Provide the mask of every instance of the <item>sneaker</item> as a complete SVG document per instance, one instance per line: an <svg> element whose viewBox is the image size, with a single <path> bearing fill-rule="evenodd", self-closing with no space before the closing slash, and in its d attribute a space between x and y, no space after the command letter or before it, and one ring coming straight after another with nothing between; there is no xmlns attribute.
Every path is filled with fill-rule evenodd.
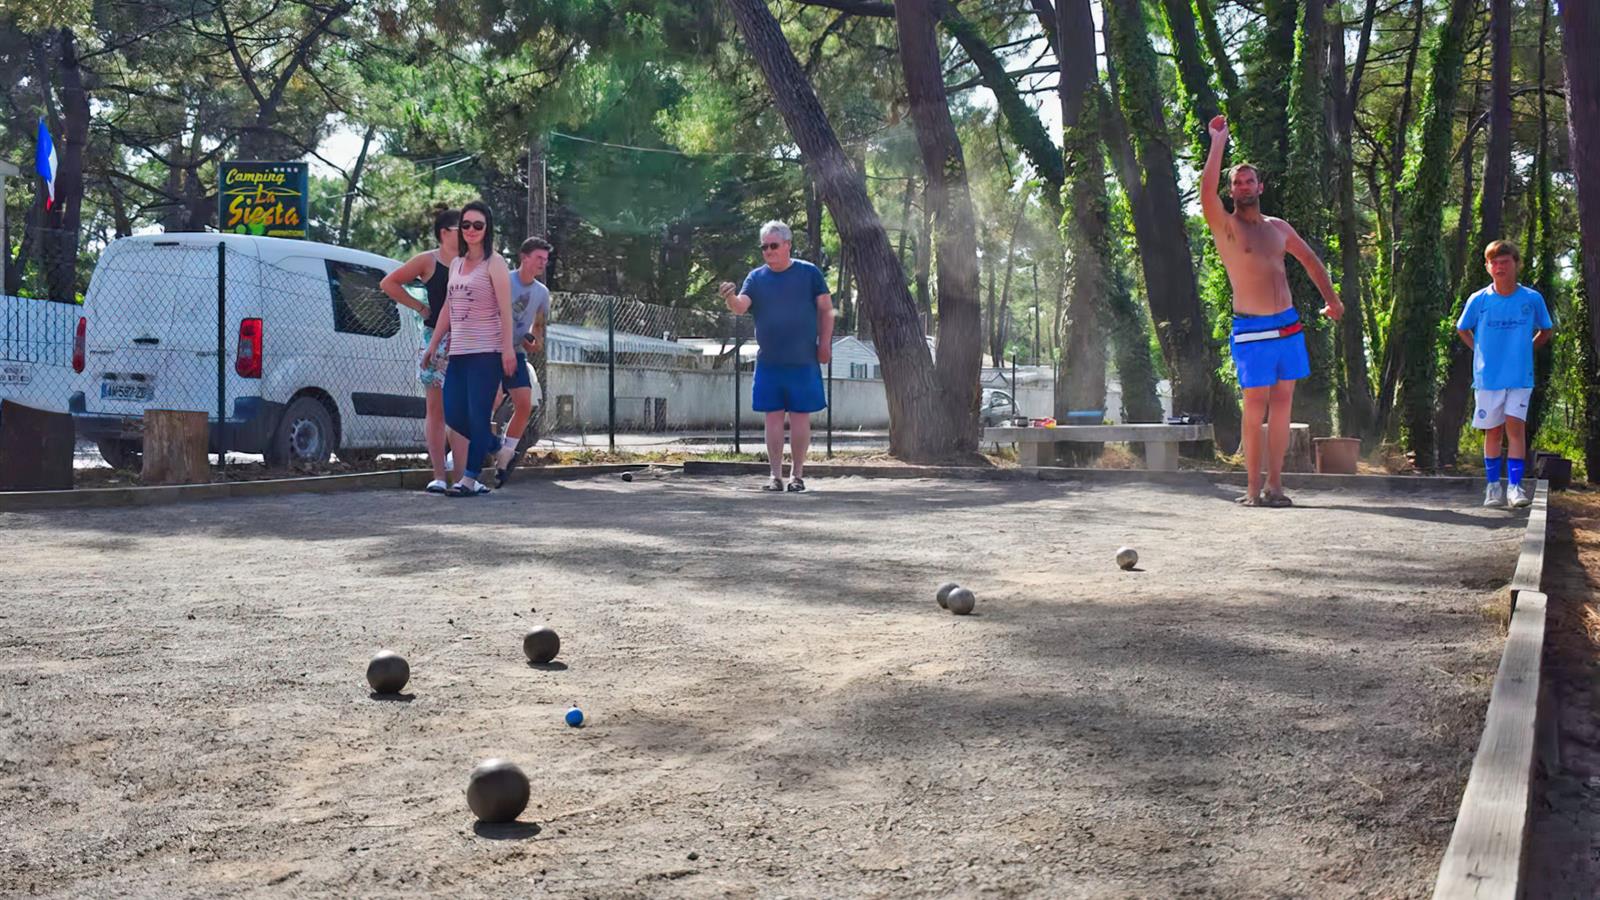
<svg viewBox="0 0 1600 900"><path fill-rule="evenodd" d="M799 477L792 477L787 488L787 492L804 492L806 488L803 478Z"/></svg>
<svg viewBox="0 0 1600 900"><path fill-rule="evenodd" d="M1531 505L1534 499L1534 490L1532 486L1526 482L1516 486L1512 491L1512 505L1515 507L1527 507Z"/></svg>
<svg viewBox="0 0 1600 900"><path fill-rule="evenodd" d="M783 480L777 476L772 476L762 489L768 492L783 492L785 488Z"/></svg>
<svg viewBox="0 0 1600 900"><path fill-rule="evenodd" d="M1488 484L1486 489L1485 498L1482 505L1485 507L1504 507L1506 504L1506 495L1505 484L1498 482Z"/></svg>
<svg viewBox="0 0 1600 900"><path fill-rule="evenodd" d="M435 479L426 486L425 491L432 494L445 494L448 490L448 484L443 480Z"/></svg>

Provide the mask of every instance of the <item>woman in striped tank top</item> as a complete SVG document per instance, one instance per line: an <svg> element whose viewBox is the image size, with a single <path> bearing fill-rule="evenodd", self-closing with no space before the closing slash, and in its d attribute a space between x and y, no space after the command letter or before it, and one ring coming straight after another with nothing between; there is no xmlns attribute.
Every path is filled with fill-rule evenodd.
<svg viewBox="0 0 1600 900"><path fill-rule="evenodd" d="M451 263L446 301L423 361L429 365L443 337L449 335L449 367L444 389L445 420L452 432L451 443L455 459L467 461L463 475L447 492L454 497L480 496L491 491L478 480L483 459L499 448L491 426L492 407L503 376L510 376L515 368L509 268L503 258L494 251L492 213L483 201L474 201L462 207L459 229L459 257Z"/></svg>

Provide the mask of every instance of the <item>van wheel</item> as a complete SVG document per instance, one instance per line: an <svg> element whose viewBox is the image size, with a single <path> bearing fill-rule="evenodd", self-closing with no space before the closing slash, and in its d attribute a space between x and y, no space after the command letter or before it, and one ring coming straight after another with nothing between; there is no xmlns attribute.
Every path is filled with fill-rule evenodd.
<svg viewBox="0 0 1600 900"><path fill-rule="evenodd" d="M335 432L332 417L327 408L318 400L312 397L301 397L290 404L282 417L270 443L266 457L269 465L280 466L303 463L326 463L337 450Z"/></svg>
<svg viewBox="0 0 1600 900"><path fill-rule="evenodd" d="M142 467L142 442L119 439L97 441L97 448L102 457L113 469L137 471Z"/></svg>

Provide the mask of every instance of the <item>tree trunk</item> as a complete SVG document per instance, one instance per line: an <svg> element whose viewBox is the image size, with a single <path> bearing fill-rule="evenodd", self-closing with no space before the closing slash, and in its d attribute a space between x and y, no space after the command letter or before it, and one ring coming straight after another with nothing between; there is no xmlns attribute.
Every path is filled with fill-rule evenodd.
<svg viewBox="0 0 1600 900"><path fill-rule="evenodd" d="M1580 280L1586 302L1589 331L1586 348L1591 358L1586 383L1588 397L1585 413L1585 461L1589 480L1600 481L1600 389L1593 370L1593 356L1600 353L1600 52L1600 8L1588 0L1562 0L1560 7L1562 22L1568 129L1571 166L1577 186L1581 258Z"/></svg>
<svg viewBox="0 0 1600 900"><path fill-rule="evenodd" d="M376 132L376 125L369 124L364 136L360 151L347 180L345 194L343 200L338 242L342 246L347 245L352 210L360 179L366 164L369 149Z"/></svg>
<svg viewBox="0 0 1600 900"><path fill-rule="evenodd" d="M73 419L69 414L32 408L6 399L0 401L0 491L69 490L74 486L73 456L75 439Z"/></svg>
<svg viewBox="0 0 1600 900"><path fill-rule="evenodd" d="M866 317L870 320L875 345L882 364L890 415L890 453L912 461L936 461L975 446L977 432L975 411L976 371L961 397L944 397L903 272L867 193L864 181L851 167L802 68L764 0L725 0L752 56L761 69L772 95L838 228L842 243L851 246ZM975 315L964 332L949 336L952 344L963 339L974 345L977 333ZM952 346L952 354L976 362L976 353L958 354ZM969 405L957 412L962 401Z"/></svg>
<svg viewBox="0 0 1600 900"><path fill-rule="evenodd" d="M1192 142L1191 149L1197 164L1203 162L1209 150L1208 123L1221 112L1221 104L1210 82L1210 73L1202 58L1200 41L1190 0L1162 0L1162 6L1177 64L1181 84L1186 96L1183 107L1191 113L1184 127Z"/></svg>
<svg viewBox="0 0 1600 900"><path fill-rule="evenodd" d="M907 265L905 253L909 234L911 230L910 221L910 215L916 179L914 175L907 175L900 224L900 233L898 238L896 255L903 268Z"/></svg>
<svg viewBox="0 0 1600 900"><path fill-rule="evenodd" d="M76 49L74 33L64 27L60 32L59 79L61 103L61 121L55 131L62 139L58 162L54 202L44 214L44 239L41 244L46 289L51 300L74 302L77 292L77 262L81 225L81 212L84 188L84 155L88 140L90 108Z"/></svg>
<svg viewBox="0 0 1600 900"><path fill-rule="evenodd" d="M1326 257L1327 199L1333 186L1326 180L1329 162L1326 99L1327 93L1324 0L1303 0L1304 15L1299 32L1290 88L1290 144L1280 201L1286 217L1319 258ZM1310 357L1311 373L1297 388L1295 398L1296 418L1310 424L1313 436L1332 435L1332 402L1335 366L1329 321L1319 313L1324 303L1314 283L1299 262L1286 262L1290 293L1299 312Z"/></svg>
<svg viewBox="0 0 1600 900"><path fill-rule="evenodd" d="M1330 54L1330 95L1334 102L1337 184L1339 211L1340 275L1339 290L1345 313L1338 326L1339 347L1343 376L1340 412L1341 434L1368 442L1380 438L1376 431L1376 412L1365 350L1363 275L1359 236L1360 214L1355 201L1352 144L1354 103L1359 85L1355 80L1364 64L1367 42L1358 48L1355 75L1347 85L1345 71L1344 25L1342 21L1332 28L1333 43ZM1377 0L1367 0L1363 21L1363 34L1369 36Z"/></svg>
<svg viewBox="0 0 1600 900"><path fill-rule="evenodd" d="M208 417L206 412L150 409L144 412L143 463L141 480L145 485L201 484L210 482L208 451Z"/></svg>
<svg viewBox="0 0 1600 900"><path fill-rule="evenodd" d="M805 258L820 268L825 268L822 249L822 224L823 215L821 198L813 182L807 180L805 187L806 213L805 233L807 238L806 254Z"/></svg>
<svg viewBox="0 0 1600 900"><path fill-rule="evenodd" d="M1289 131L1290 89L1294 77L1296 38L1299 21L1297 0L1262 0L1261 8L1265 23L1260 46L1247 61L1243 98L1230 95L1230 104L1240 121L1230 132L1238 145L1235 160L1247 160L1259 167L1264 174L1269 187L1261 196L1262 214L1279 215L1283 196L1269 186L1287 173L1290 147Z"/></svg>
<svg viewBox="0 0 1600 900"><path fill-rule="evenodd" d="M1441 236L1442 213L1448 188L1454 112L1464 60L1464 38L1474 5L1473 0L1452 0L1447 20L1442 24L1431 75L1421 136L1421 155L1403 192L1407 198L1406 227L1401 243L1396 312L1400 325L1390 340L1391 352L1399 358L1401 423L1417 469L1431 470L1437 466L1434 418L1437 396L1436 336L1441 316L1447 311L1439 299L1450 295Z"/></svg>
<svg viewBox="0 0 1600 900"><path fill-rule="evenodd" d="M1554 312L1560 305L1555 282L1557 267L1552 233L1551 182L1548 153L1548 119L1546 81L1546 59L1548 39L1550 0L1542 0L1541 9L1539 47L1537 56L1538 106L1537 128L1538 142L1535 152L1533 183L1529 192L1533 208L1530 218L1528 249L1531 271L1528 281L1545 299L1548 308ZM1528 414L1526 436L1530 456L1547 413L1554 365L1555 340L1535 350L1535 384ZM1567 331L1571 325L1557 320L1557 327Z"/></svg>
<svg viewBox="0 0 1600 900"><path fill-rule="evenodd" d="M921 313L931 316L932 302L930 287L930 275L932 267L933 249L933 212L928 184L924 181L921 204L921 223L917 243L917 254L915 278L916 304Z"/></svg>
<svg viewBox="0 0 1600 900"><path fill-rule="evenodd" d="M1505 236L1503 208L1511 161L1511 58L1512 10L1510 0L1491 0L1491 92L1488 123L1489 127L1479 212L1478 240L1470 247L1456 291L1457 302L1452 313L1451 329L1471 293L1482 285L1485 279L1482 268L1473 264L1488 243ZM1473 354L1460 340L1452 339L1449 344L1447 371L1435 419L1440 465L1453 466L1458 458L1460 434L1470 408ZM1530 256L1535 249L1530 246L1526 248Z"/></svg>
<svg viewBox="0 0 1600 900"><path fill-rule="evenodd" d="M1095 62L1095 32L1089 0L1057 0L1058 32L1062 50L1057 59L1061 72L1058 88L1063 112L1063 136L1066 215L1059 222L1067 250L1066 301L1061 340L1063 351L1054 403L1055 418L1065 424L1069 412L1104 408L1106 393L1106 320L1101 317L1102 301L1117 287L1106 278L1111 253L1104 162L1098 118L1101 94Z"/></svg>
<svg viewBox="0 0 1600 900"><path fill-rule="evenodd" d="M1121 102L1135 137L1144 179L1140 192L1146 215L1138 242L1153 320L1173 384L1174 412L1204 414L1212 418L1219 439L1227 445L1237 438L1238 406L1217 377L1219 362L1196 284L1184 213L1164 121L1157 60L1148 38L1138 0L1108 0L1104 8L1111 53L1118 59L1122 79Z"/></svg>

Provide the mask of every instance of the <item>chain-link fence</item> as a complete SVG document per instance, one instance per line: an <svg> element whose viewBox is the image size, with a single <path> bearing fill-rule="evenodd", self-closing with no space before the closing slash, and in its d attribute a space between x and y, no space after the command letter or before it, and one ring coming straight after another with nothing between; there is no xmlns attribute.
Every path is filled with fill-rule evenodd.
<svg viewBox="0 0 1600 900"><path fill-rule="evenodd" d="M203 411L210 425L210 452L262 455L269 464L369 459L380 453L424 454L428 374L419 365L426 339L421 314L388 297L379 285L393 261L345 248L214 234L169 234L120 239L102 250L83 296L67 302L24 296L0 297L0 398L73 415L77 433L115 467L137 467L143 447L145 413L150 410ZM710 449L751 450L761 447L762 416L752 408L751 391L757 347L750 317L714 309L678 308L595 294L555 293L542 358L532 359L541 389L523 445L594 446L633 451L698 445ZM869 344L843 337L834 345L835 363L825 369L830 407L813 418L819 449L831 446L836 412L843 430L881 434L888 421L880 365ZM421 285L408 286L414 307L427 308ZM511 405L505 403L496 418L503 428Z"/></svg>

